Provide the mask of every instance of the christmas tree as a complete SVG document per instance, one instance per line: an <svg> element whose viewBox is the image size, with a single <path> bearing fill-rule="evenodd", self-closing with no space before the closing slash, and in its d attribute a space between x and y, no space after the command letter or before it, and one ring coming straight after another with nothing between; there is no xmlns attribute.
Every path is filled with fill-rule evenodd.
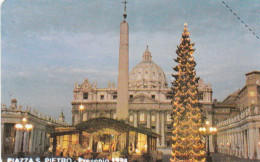
<svg viewBox="0 0 260 162"><path fill-rule="evenodd" d="M189 33L187 29L187 24L185 23L184 31L183 31L180 45L178 46L176 51L177 55L177 59L173 59L179 64L173 68L177 73L172 75L175 79L172 83L173 87L172 88L174 96L173 101L173 108L172 117L173 121L172 142L173 140L172 149L172 156L171 161L205 161L205 155L204 144L201 139L202 137L199 131L199 127L200 127L202 123L202 119L201 110L198 101L198 82L199 78L195 77L196 73L195 69L196 63L193 56L194 50L194 43L190 43Z"/></svg>

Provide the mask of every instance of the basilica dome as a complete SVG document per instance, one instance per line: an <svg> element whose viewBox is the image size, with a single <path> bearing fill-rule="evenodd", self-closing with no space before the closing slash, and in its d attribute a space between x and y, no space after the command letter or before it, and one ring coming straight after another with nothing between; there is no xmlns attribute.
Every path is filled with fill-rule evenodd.
<svg viewBox="0 0 260 162"><path fill-rule="evenodd" d="M129 75L129 88L133 88L133 89L137 88L146 89L156 89L167 88L167 81L164 73L160 66L156 64L152 61L152 56L148 49L148 45L146 49L146 50L143 54L143 58L141 62L133 68Z"/></svg>

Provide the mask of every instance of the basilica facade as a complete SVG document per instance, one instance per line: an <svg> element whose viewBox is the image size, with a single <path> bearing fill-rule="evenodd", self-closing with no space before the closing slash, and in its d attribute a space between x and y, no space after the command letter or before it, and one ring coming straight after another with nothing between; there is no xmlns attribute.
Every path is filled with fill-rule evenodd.
<svg viewBox="0 0 260 162"><path fill-rule="evenodd" d="M152 60L152 55L147 46L145 51L142 57L142 61L133 68L129 74L129 85L128 89L129 97L129 114L128 120L129 124L135 127L142 127L149 128L154 132L161 135L161 138L156 140L158 148L165 148L171 146L171 132L172 128L171 115L172 109L171 102L173 97L171 89L167 82L166 76L161 67ZM92 83L87 79L85 79L82 84L75 84L73 101L71 102L72 106L72 124L75 125L83 121L86 121L93 118L102 117L117 119L116 111L117 105L117 88L114 83L108 83L107 88L98 88L97 83L96 82ZM210 122L212 121L212 89L210 84L205 84L201 78L198 85L199 93L199 101L202 105L203 112ZM84 109L79 109L83 105Z"/></svg>

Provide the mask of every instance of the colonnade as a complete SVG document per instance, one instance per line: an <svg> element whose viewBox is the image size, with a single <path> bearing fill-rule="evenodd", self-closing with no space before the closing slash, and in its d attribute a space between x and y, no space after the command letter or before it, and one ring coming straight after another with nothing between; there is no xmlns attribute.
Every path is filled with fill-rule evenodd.
<svg viewBox="0 0 260 162"><path fill-rule="evenodd" d="M27 154L32 154L36 153L37 154L42 153L45 151L45 147L46 145L49 146L49 139L47 135L46 137L46 133L44 129L35 128L28 132L16 131L15 137L15 141L14 154L17 154L21 151ZM22 145L23 143L23 147Z"/></svg>
<svg viewBox="0 0 260 162"><path fill-rule="evenodd" d="M217 140L218 152L229 155L248 159L260 159L260 122L257 126L257 124L252 125L248 124L241 127L242 128L239 127L231 129L221 129L217 135Z"/></svg>

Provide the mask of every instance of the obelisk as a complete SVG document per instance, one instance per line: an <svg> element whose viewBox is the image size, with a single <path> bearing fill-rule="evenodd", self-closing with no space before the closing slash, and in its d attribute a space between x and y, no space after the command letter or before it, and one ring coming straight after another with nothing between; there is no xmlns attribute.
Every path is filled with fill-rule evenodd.
<svg viewBox="0 0 260 162"><path fill-rule="evenodd" d="M126 13L126 1L124 1L124 15L123 13L124 19L122 23L121 22L120 31L120 36L119 55L118 75L117 98L117 104L116 115L118 120L124 119L122 120L128 120L128 107L129 102L128 100L129 96L128 91L128 84L129 78L128 80L129 68L129 27L127 22L126 21L127 14Z"/></svg>

